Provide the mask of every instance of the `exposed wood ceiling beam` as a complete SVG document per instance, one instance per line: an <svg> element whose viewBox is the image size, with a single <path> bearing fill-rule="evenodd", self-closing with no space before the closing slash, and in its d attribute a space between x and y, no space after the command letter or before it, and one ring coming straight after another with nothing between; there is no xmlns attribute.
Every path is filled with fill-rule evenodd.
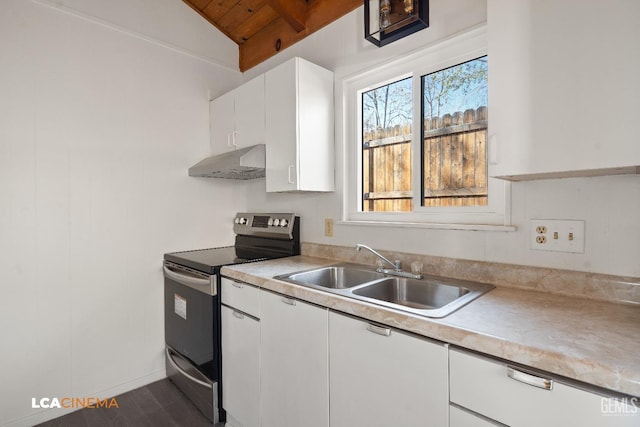
<svg viewBox="0 0 640 427"><path fill-rule="evenodd" d="M239 45L239 68L243 72L260 63L362 5L362 0L182 0L213 25Z"/></svg>
<svg viewBox="0 0 640 427"><path fill-rule="evenodd" d="M307 12L307 4L305 0L266 0L269 5L277 12L281 15L284 20L297 32L299 32L305 29L305 24Z"/></svg>
<svg viewBox="0 0 640 427"><path fill-rule="evenodd" d="M306 26L304 30L298 33L282 18L276 19L251 38L241 45L239 50L240 56L240 70L244 72L297 42L357 8L362 5L362 0L309 0L307 7Z"/></svg>

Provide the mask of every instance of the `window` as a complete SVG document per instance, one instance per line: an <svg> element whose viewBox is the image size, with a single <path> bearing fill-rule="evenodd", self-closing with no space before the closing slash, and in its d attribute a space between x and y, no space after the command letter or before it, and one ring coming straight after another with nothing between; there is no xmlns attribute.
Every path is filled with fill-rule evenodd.
<svg viewBox="0 0 640 427"><path fill-rule="evenodd" d="M484 27L448 40L385 66L371 70L345 81L347 139L347 179L345 190L345 219L359 221L384 221L418 223L505 224L506 189L508 184L488 177L488 57L486 53L486 35Z"/></svg>
<svg viewBox="0 0 640 427"><path fill-rule="evenodd" d="M487 167L486 156L487 112L487 57L485 56L421 76L421 144L420 165L422 189L421 206L478 206L487 204ZM412 161L413 84L410 77L361 92L362 164L362 211L413 212Z"/></svg>
<svg viewBox="0 0 640 427"><path fill-rule="evenodd" d="M422 206L482 206L487 204L487 80L488 76L487 56L469 61L422 76L422 158Z"/></svg>
<svg viewBox="0 0 640 427"><path fill-rule="evenodd" d="M411 137L413 107L412 102L412 78L406 78L361 93L362 119L362 188L363 194L362 211L412 211L412 192Z"/></svg>

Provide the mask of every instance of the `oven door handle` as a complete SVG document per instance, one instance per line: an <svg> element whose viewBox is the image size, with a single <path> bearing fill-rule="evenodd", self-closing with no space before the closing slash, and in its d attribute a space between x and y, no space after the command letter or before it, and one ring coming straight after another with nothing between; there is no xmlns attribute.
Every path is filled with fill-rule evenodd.
<svg viewBox="0 0 640 427"><path fill-rule="evenodd" d="M184 376L190 380L198 384L210 389L214 386L211 384L196 378L187 372L176 363L173 358L174 356L179 357L179 355L168 348L165 349L167 358L173 367Z"/></svg>
<svg viewBox="0 0 640 427"><path fill-rule="evenodd" d="M208 279L195 277L181 272L179 270L175 270L165 264L163 267L164 276L176 282L213 296L217 294L215 279L215 275Z"/></svg>

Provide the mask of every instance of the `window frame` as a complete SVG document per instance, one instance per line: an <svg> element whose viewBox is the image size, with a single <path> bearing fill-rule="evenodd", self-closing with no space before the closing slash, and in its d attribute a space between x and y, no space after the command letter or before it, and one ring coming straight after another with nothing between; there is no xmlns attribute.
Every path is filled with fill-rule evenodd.
<svg viewBox="0 0 640 427"><path fill-rule="evenodd" d="M444 225L488 225L503 226L509 224L510 186L508 182L491 178L490 134L488 130L487 143L488 191L488 204L484 206L440 207L422 207L422 182L423 166L421 161L422 155L422 76L487 55L486 25L478 28L442 41L385 64L343 79L344 115L344 180L343 221L350 222L392 223L407 225L412 224L426 226L433 225L440 229ZM413 110L411 147L412 153L412 168L413 212L362 212L362 93L367 91L402 79L407 77L412 77ZM489 73L491 68L491 58L489 58ZM489 105L489 128L491 126Z"/></svg>

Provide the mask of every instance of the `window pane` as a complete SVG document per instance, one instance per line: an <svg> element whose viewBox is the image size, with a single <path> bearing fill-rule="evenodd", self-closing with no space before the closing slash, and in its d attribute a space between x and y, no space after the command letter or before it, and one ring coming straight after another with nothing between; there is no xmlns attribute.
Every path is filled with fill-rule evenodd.
<svg viewBox="0 0 640 427"><path fill-rule="evenodd" d="M412 79L407 78L402 80L362 93L362 171L362 211L412 211L411 161Z"/></svg>
<svg viewBox="0 0 640 427"><path fill-rule="evenodd" d="M423 206L479 206L487 204L487 152L486 148L487 132L487 56L422 76L423 144L422 155L423 169Z"/></svg>

